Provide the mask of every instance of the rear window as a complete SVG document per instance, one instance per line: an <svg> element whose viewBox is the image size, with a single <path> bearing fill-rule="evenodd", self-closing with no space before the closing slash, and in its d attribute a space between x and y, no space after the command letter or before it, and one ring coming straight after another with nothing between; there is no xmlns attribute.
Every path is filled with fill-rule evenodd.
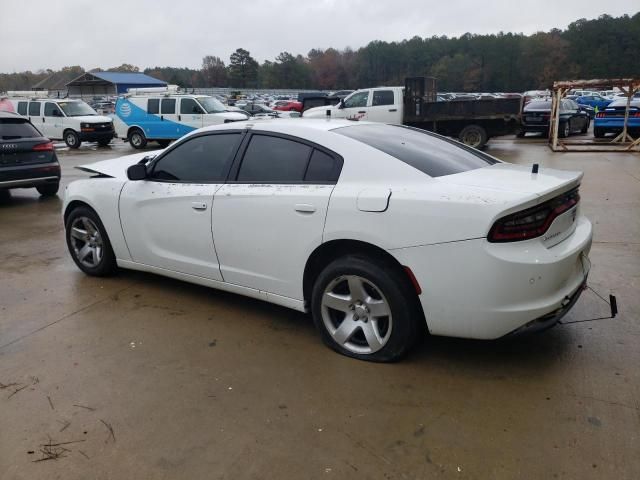
<svg viewBox="0 0 640 480"><path fill-rule="evenodd" d="M360 125L337 128L331 131L351 138L377 149L394 157L432 177L436 177L454 174L491 165L500 161L479 151L440 136L421 130L409 127L379 124L381 125Z"/></svg>
<svg viewBox="0 0 640 480"><path fill-rule="evenodd" d="M551 102L549 101L532 101L526 105L525 109L538 109L542 110L547 109L551 109Z"/></svg>
<svg viewBox="0 0 640 480"><path fill-rule="evenodd" d="M24 138L32 138L43 137L32 124L21 119L0 119L0 140L8 140Z"/></svg>

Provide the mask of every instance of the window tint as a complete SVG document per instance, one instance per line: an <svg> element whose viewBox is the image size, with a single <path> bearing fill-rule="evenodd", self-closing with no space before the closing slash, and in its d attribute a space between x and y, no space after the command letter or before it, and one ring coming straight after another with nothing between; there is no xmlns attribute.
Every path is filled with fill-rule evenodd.
<svg viewBox="0 0 640 480"><path fill-rule="evenodd" d="M40 102L29 102L28 112L29 116L40 116Z"/></svg>
<svg viewBox="0 0 640 480"><path fill-rule="evenodd" d="M237 180L243 182L270 182L274 183L287 182L302 182L304 177L311 150L309 146L287 139L262 135L253 135L246 151L239 171Z"/></svg>
<svg viewBox="0 0 640 480"><path fill-rule="evenodd" d="M148 99L147 112L150 114L158 114L159 112L159 99Z"/></svg>
<svg viewBox="0 0 640 480"><path fill-rule="evenodd" d="M392 156L433 177L449 175L487 166L500 161L481 152L422 130L400 126L382 125L360 125L338 128L332 131L341 134L368 145Z"/></svg>
<svg viewBox="0 0 640 480"><path fill-rule="evenodd" d="M203 113L201 108L196 101L190 98L182 98L180 104L180 114L201 114Z"/></svg>
<svg viewBox="0 0 640 480"><path fill-rule="evenodd" d="M27 102L18 102L18 106L17 111L20 115L27 115Z"/></svg>
<svg viewBox="0 0 640 480"><path fill-rule="evenodd" d="M394 96L393 91L389 90L382 90L380 91L374 91L373 93L372 106L393 105L394 103Z"/></svg>
<svg viewBox="0 0 640 480"><path fill-rule="evenodd" d="M161 114L175 114L176 110L176 99L162 99L161 104Z"/></svg>
<svg viewBox="0 0 640 480"><path fill-rule="evenodd" d="M315 149L311 157L304 179L307 182L317 182L321 183L326 182L336 182L339 174L338 167L338 162L331 156L319 150Z"/></svg>
<svg viewBox="0 0 640 480"><path fill-rule="evenodd" d="M47 102L46 104L45 102L44 112L44 116L50 117L57 116L62 116L59 109L55 103L51 102ZM54 112L58 112L60 114L55 115Z"/></svg>
<svg viewBox="0 0 640 480"><path fill-rule="evenodd" d="M345 103L345 108L349 108L366 107L369 95L369 91L362 91L364 92L359 92L352 95L352 96L345 100L344 105Z"/></svg>
<svg viewBox="0 0 640 480"><path fill-rule="evenodd" d="M22 138L28 138L43 137L32 124L21 119L17 118L15 119L4 119L0 120L0 140L10 140Z"/></svg>
<svg viewBox="0 0 640 480"><path fill-rule="evenodd" d="M195 183L220 182L225 181L228 168L240 137L239 133L200 136L196 137L178 145L157 161L150 178Z"/></svg>

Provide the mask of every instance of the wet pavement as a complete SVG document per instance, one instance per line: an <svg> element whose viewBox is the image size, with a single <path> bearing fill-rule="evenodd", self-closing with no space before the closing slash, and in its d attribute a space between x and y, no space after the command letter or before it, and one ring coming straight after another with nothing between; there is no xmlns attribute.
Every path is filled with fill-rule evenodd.
<svg viewBox="0 0 640 480"><path fill-rule="evenodd" d="M125 271L110 279L89 278L78 270L66 252L60 215L61 199L40 199L34 190L17 190L0 200L0 479L30 479L320 478L617 479L640 479L640 154L552 154L543 143L530 138L519 143L509 139L493 141L487 151L507 161L586 171L581 190L583 210L595 225L590 284L600 295L617 294L621 310L617 319L565 325L538 335L506 341L484 342L430 338L402 362L388 366L350 360L325 349L306 315L258 301L143 273ZM72 167L133 152L127 144L107 148L83 147L79 151L59 150L64 183L87 175ZM606 316L607 304L587 290L565 321Z"/></svg>

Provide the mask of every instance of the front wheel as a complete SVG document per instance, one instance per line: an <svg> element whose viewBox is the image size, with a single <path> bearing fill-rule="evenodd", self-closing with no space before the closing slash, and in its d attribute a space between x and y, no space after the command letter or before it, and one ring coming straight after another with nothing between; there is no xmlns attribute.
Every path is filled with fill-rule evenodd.
<svg viewBox="0 0 640 480"><path fill-rule="evenodd" d="M146 146L147 140L143 132L138 129L133 129L129 134L128 140L131 145L136 149L142 149Z"/></svg>
<svg viewBox="0 0 640 480"><path fill-rule="evenodd" d="M51 183L49 184L45 184L36 186L36 189L41 196L48 197L56 195L59 189L59 183Z"/></svg>
<svg viewBox="0 0 640 480"><path fill-rule="evenodd" d="M340 258L329 264L320 274L314 285L312 295L312 311L314 322L325 344L339 353L362 360L381 362L389 362L397 360L403 356L415 342L419 328L421 315L415 290L402 270L396 266L383 264L369 257L352 255Z"/></svg>
<svg viewBox="0 0 640 480"><path fill-rule="evenodd" d="M81 143L79 136L76 132L72 130L69 130L65 132L64 136L64 140L66 144L69 148L76 149L80 147Z"/></svg>
<svg viewBox="0 0 640 480"><path fill-rule="evenodd" d="M486 130L482 127L478 125L468 125L461 130L459 137L460 141L466 145L477 149L481 148L487 143L488 137Z"/></svg>
<svg viewBox="0 0 640 480"><path fill-rule="evenodd" d="M72 211L68 217L65 225L67 246L72 257L77 266L85 273L92 276L107 276L113 274L117 269L116 259L106 231L98 215L91 209L87 207L78 207Z"/></svg>

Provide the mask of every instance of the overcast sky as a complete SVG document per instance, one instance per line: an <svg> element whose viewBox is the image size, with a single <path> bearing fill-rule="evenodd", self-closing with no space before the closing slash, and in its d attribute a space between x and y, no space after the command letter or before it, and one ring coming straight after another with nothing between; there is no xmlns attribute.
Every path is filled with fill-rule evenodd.
<svg viewBox="0 0 640 480"><path fill-rule="evenodd" d="M0 73L78 65L90 69L96 67L108 68L129 62L142 68L156 66L181 66L199 68L204 55L220 56L227 64L232 51L240 47L247 49L258 61L271 60L281 51L306 54L312 48L357 48L377 39L390 41L437 35L458 36L467 32L476 33L519 32L527 34L556 27L563 28L578 18L595 18L604 13L614 16L640 11L639 0L582 0L578 2L497 0L482 2L467 0L430 1L425 0L110 0L101 2L82 0L0 0Z"/></svg>

